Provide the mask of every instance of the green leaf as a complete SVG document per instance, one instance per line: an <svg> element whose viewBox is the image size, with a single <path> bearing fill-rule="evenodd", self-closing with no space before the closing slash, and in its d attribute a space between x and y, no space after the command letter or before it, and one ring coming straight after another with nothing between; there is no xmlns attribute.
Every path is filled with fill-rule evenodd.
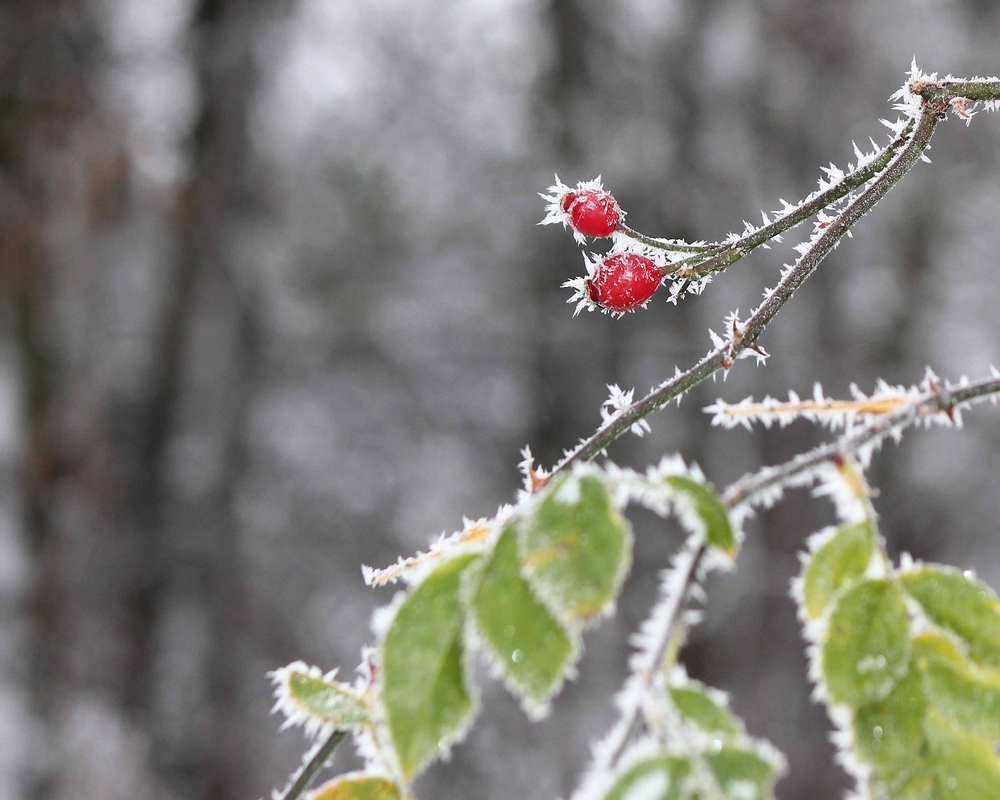
<svg viewBox="0 0 1000 800"><path fill-rule="evenodd" d="M703 690L687 686L683 688L670 688L670 695L681 716L686 719L705 732L710 733L736 734L740 731L741 727L734 715L726 708L718 704Z"/></svg>
<svg viewBox="0 0 1000 800"><path fill-rule="evenodd" d="M771 788L777 776L773 764L754 753L733 747L724 747L717 753L707 755L706 759L720 785L728 796L766 798L771 796ZM744 787L747 783L756 788L756 794L749 794Z"/></svg>
<svg viewBox="0 0 1000 800"><path fill-rule="evenodd" d="M518 533L516 523L510 523L502 532L491 554L475 577L471 600L472 617L481 638L517 692L537 704L546 702L558 687L572 662L577 649L573 638L535 596L527 582L521 575L517 541Z"/></svg>
<svg viewBox="0 0 1000 800"><path fill-rule="evenodd" d="M897 682L887 696L857 710L854 720L855 745L859 759L875 767L881 784L891 786L907 778L920 758L923 744L923 723L927 705L920 674L912 665L906 676Z"/></svg>
<svg viewBox="0 0 1000 800"><path fill-rule="evenodd" d="M351 773L337 777L323 785L310 795L310 800L400 800L401 794L398 786L388 779L366 775L362 773Z"/></svg>
<svg viewBox="0 0 1000 800"><path fill-rule="evenodd" d="M287 670L282 691L282 703L288 712L288 704L297 711L310 717L340 729L356 730L369 726L371 722L370 710L365 700L349 686L326 678L304 667L298 668L294 665Z"/></svg>
<svg viewBox="0 0 1000 800"><path fill-rule="evenodd" d="M923 675L927 697L941 715L950 722L975 733L995 739L1000 737L1000 674L994 671L979 668L967 661L946 638L938 634L926 634L914 640L914 657Z"/></svg>
<svg viewBox="0 0 1000 800"><path fill-rule="evenodd" d="M464 609L460 599L460 584L463 571L480 556L471 554L457 557L441 565L410 593L398 610L385 638L382 654L382 696L390 732L405 777L409 779L440 750L448 746L473 716L474 703L464 660L463 631Z"/></svg>
<svg viewBox="0 0 1000 800"><path fill-rule="evenodd" d="M822 668L830 695L834 702L845 703L854 708L888 696L896 680L905 674L910 650L909 623L902 593L894 583L886 580L866 580L856 584L840 597L830 619L827 637L822 649Z"/></svg>
<svg viewBox="0 0 1000 800"><path fill-rule="evenodd" d="M959 798L973 800L1000 797L1000 764L992 747L998 728L996 692L1000 677L971 665L945 635L932 632L915 637L912 643L912 660L906 676L896 682L888 696L858 709L853 722L858 759L875 767L874 797L894 800L941 800Z"/></svg>
<svg viewBox="0 0 1000 800"><path fill-rule="evenodd" d="M834 536L811 555L803 571L802 594L806 613L811 620L820 617L835 595L849 584L864 574L875 550L875 536L871 525L866 522L844 526L837 531Z"/></svg>
<svg viewBox="0 0 1000 800"><path fill-rule="evenodd" d="M529 581L541 599L571 622L589 619L607 612L615 600L629 566L631 555L631 529L627 522L615 509L608 491L601 481L593 477L577 478L571 477L556 482L548 491L532 518L522 528L522 565Z"/></svg>
<svg viewBox="0 0 1000 800"><path fill-rule="evenodd" d="M996 669L1000 667L1000 604L991 589L979 581L966 577L958 570L937 566L922 566L900 576L900 581L903 587L921 606L929 618L939 626L949 629L969 644L969 658L982 665Z"/></svg>
<svg viewBox="0 0 1000 800"><path fill-rule="evenodd" d="M1000 795L1000 763L991 741L951 726L944 717L932 708L925 719L925 731L928 747L927 770L933 777L932 800L996 800Z"/></svg>
<svg viewBox="0 0 1000 800"><path fill-rule="evenodd" d="M690 763L686 759L664 756L657 756L639 762L627 770L615 783L611 790L605 795L604 800L630 800L630 792L642 783L644 791L642 800L681 800L681 784L690 771ZM659 792L653 792L653 787L659 788Z"/></svg>
<svg viewBox="0 0 1000 800"><path fill-rule="evenodd" d="M873 796L879 800L890 798L894 800L934 800L934 777L924 762L916 762L915 768L904 780L903 785L898 788L878 786L878 792Z"/></svg>
<svg viewBox="0 0 1000 800"><path fill-rule="evenodd" d="M672 475L664 479L667 484L677 491L687 496L693 505L693 509L705 525L706 540L709 545L720 550L731 558L735 557L737 546L736 539L725 508L715 491L709 486L682 475Z"/></svg>

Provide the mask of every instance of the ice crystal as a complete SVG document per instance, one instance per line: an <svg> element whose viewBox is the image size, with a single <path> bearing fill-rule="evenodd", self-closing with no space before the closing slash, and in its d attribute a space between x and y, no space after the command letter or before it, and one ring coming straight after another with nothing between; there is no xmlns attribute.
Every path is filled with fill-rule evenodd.
<svg viewBox="0 0 1000 800"><path fill-rule="evenodd" d="M787 401L780 401L768 396L756 403L751 396L732 405L721 400L703 409L712 415L712 425L731 428L741 425L749 430L757 422L768 428L775 424L783 427L801 418L834 431L852 429L855 425L886 414L920 398L924 393L917 387L893 387L879 380L873 393L865 396L853 383L850 388L851 400L838 400L825 397L820 383L814 384L812 398L803 400L796 392L789 390Z"/></svg>
<svg viewBox="0 0 1000 800"><path fill-rule="evenodd" d="M400 557L394 564L384 568L374 568L362 564L362 573L366 584L370 586L380 586L392 583L404 578L411 583L417 583L421 581L428 570L439 560L445 556L453 556L470 549L480 548L488 538L494 523L502 518L507 507L502 507L494 519L483 518L475 520L463 518L463 528L451 534L442 533L427 550L408 557Z"/></svg>
<svg viewBox="0 0 1000 800"><path fill-rule="evenodd" d="M670 285L668 295L667 302L676 305L679 300L687 296L696 296L702 294L712 279L711 275L705 275L697 279L688 279L675 281Z"/></svg>
<svg viewBox="0 0 1000 800"><path fill-rule="evenodd" d="M573 295L565 302L578 304L574 310L574 318L584 309L591 311L602 309L591 297L588 283L593 280L600 258L596 256L592 258L584 254L584 260L586 267L586 275L570 279L563 283L561 287L573 289Z"/></svg>
<svg viewBox="0 0 1000 800"><path fill-rule="evenodd" d="M601 405L602 426L608 426L630 410L634 395L634 388L624 392L617 384L609 384L608 388L610 393L609 398ZM646 418L641 418L630 426L629 431L639 437L652 430Z"/></svg>
<svg viewBox="0 0 1000 800"><path fill-rule="evenodd" d="M800 418L835 430L843 430L849 434L882 417L909 409L912 416L899 420L900 424L921 423L925 426L936 425L961 427L963 408L988 398L977 398L960 403L949 403L951 393L970 384L969 379L963 376L957 382L943 381L928 368L922 382L908 387L900 385L894 386L878 378L873 393L865 394L852 383L849 388L851 398L838 400L825 397L819 383L815 384L812 399L803 400L793 391L789 391L788 401L780 401L768 396L756 403L751 396L733 405L720 400L703 410L713 415L712 424L728 428L742 425L748 429L755 423L784 426ZM896 435L897 428L886 428L885 435ZM996 403L996 394L991 394L988 399Z"/></svg>

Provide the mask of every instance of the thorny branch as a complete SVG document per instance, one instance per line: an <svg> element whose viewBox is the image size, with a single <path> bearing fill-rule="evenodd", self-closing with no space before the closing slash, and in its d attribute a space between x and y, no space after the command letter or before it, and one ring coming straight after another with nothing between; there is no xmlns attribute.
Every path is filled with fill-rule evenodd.
<svg viewBox="0 0 1000 800"><path fill-rule="evenodd" d="M618 225L622 232L646 245L679 252L691 251L696 255L670 265L668 270L680 279L696 279L723 270L762 245L812 217L867 183L885 169L909 139L913 131L912 119L896 139L872 162L853 171L836 184L786 215L742 237L735 242L710 246L691 246L687 248L640 234L622 224Z"/></svg>
<svg viewBox="0 0 1000 800"><path fill-rule="evenodd" d="M679 554L673 566L680 578L679 589L670 599L671 605L664 625L656 633L656 641L653 647L653 667L639 676L643 693L653 690L658 679L662 679L665 668L664 662L673 645L679 644L678 639L683 639L684 633L680 626L682 615L685 609L691 587L696 583L700 566L708 548L705 541L692 536L683 552ZM641 706L637 705L619 722L605 751L605 756L608 766L614 765L621 757L641 721Z"/></svg>
<svg viewBox="0 0 1000 800"><path fill-rule="evenodd" d="M581 460L589 460L630 429L633 424L722 368L728 369L743 349L755 346L758 337L788 299L853 226L866 213L902 178L923 154L936 127L950 107L967 118L965 102L996 101L1000 98L1000 81L929 81L912 83L909 90L923 98L924 106L916 129L898 157L895 152L912 131L912 122L879 158L790 215L747 236L722 251L702 253L684 261L678 277L699 277L725 268L757 246L825 208L882 173L857 199L850 203L805 252L727 345L716 349L691 368L669 380L598 429L551 470L553 476ZM855 453L900 432L928 412L938 411L951 415L959 405L1000 393L1000 378L991 378L953 389L938 388L836 440L797 457L786 463L744 476L725 491L723 501L728 509L752 501L763 493L778 489L828 461ZM680 578L673 603L661 629L655 647L656 668L641 676L644 689L651 690L662 671L664 657L677 631L680 618L708 549L704 542L694 542L676 565ZM640 720L641 707L636 704L617 726L605 754L611 766L618 761Z"/></svg>
<svg viewBox="0 0 1000 800"><path fill-rule="evenodd" d="M1000 103L1000 80L957 81L915 80L908 88L924 101L918 122L911 121L883 153L785 216L730 243L690 245L647 237L622 225L621 232L646 245L693 255L673 265L677 277L695 279L722 270L752 250L869 184L836 218L817 231L806 249L745 323L738 327L734 320L731 338L698 362L622 410L571 451L548 473L540 471L536 477L529 462L534 491L578 461L593 459L640 420L723 368L727 371L745 349L757 349L758 337L787 301L863 215L869 211L905 175L923 153L938 123L950 108L968 120L967 103ZM1000 378L993 378L958 387L934 388L918 398L866 423L835 441L798 456L787 463L744 476L727 489L722 500L728 509L748 504L797 481L823 463L876 445L888 436L897 434L927 413L944 412L950 416L960 405L1000 393ZM644 688L652 689L661 674L666 656L681 634L681 619L709 548L702 541L692 540L675 565L679 579L674 596L652 648L654 667L640 676ZM335 729L309 756L280 800L298 800L347 734ZM637 705L619 721L609 752L612 765L621 755L641 719L641 705Z"/></svg>
<svg viewBox="0 0 1000 800"><path fill-rule="evenodd" d="M761 496L799 481L822 464L855 455L860 451L877 445L890 436L897 436L907 427L929 414L942 413L952 417L961 406L1000 395L1000 377L992 377L957 387L936 387L910 402L883 416L877 417L856 430L774 467L767 467L738 479L722 495L723 503L729 511L740 505L751 505ZM657 668L641 676L643 688L651 692L663 670L664 657L673 641L688 598L708 549L704 542L694 541L675 563L680 578L673 604L658 637L655 650ZM630 716L620 721L608 750L610 764L614 764L622 754L641 720L640 707L636 706Z"/></svg>
<svg viewBox="0 0 1000 800"><path fill-rule="evenodd" d="M750 317L734 339L711 352L689 369L676 375L617 415L565 456L551 471L551 475L559 474L577 462L594 458L627 431L639 420L676 398L721 369L727 369L745 349L756 344L758 337L800 285L810 276L856 222L866 213L903 177L922 155L943 113L941 107L925 106L911 138L905 147L879 177L832 222L825 228Z"/></svg>
<svg viewBox="0 0 1000 800"><path fill-rule="evenodd" d="M959 406L1000 393L1000 378L990 377L956 388L937 388L885 415L876 417L866 424L834 441L819 446L779 466L769 467L747 475L732 484L723 494L723 502L729 508L748 503L752 504L755 498L768 491L786 485L797 477L824 462L855 453L871 445L876 445L889 436L897 435L904 429L929 413L941 412L952 417Z"/></svg>

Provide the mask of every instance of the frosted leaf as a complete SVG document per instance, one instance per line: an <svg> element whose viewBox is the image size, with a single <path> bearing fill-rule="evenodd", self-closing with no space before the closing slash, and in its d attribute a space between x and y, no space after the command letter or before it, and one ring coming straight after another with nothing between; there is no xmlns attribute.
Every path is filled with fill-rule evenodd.
<svg viewBox="0 0 1000 800"><path fill-rule="evenodd" d="M335 680L337 669L325 674L317 667L298 661L268 674L275 687L275 704L272 712L280 711L287 717L281 729L302 725L307 737L327 736L335 729L360 730L372 724L371 712L367 701L356 688Z"/></svg>

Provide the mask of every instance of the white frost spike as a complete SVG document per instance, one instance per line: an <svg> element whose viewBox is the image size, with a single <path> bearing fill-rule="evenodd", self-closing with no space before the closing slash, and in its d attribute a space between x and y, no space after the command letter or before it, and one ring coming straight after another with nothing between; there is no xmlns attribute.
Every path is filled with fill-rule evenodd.
<svg viewBox="0 0 1000 800"><path fill-rule="evenodd" d="M711 329L708 330L714 348L718 350L728 347L729 342L717 334Z"/></svg>
<svg viewBox="0 0 1000 800"><path fill-rule="evenodd" d="M749 397L733 405L720 400L703 410L714 415L711 424L729 428L739 425L750 428L753 423L759 423L768 428L775 423L782 427L800 418L825 426L832 430L851 430L859 424L894 411L904 405L917 400L928 390L924 384L919 387L892 386L879 379L873 394L867 396L853 384L848 388L853 400L840 400L826 399L819 384L814 385L813 400L802 401L794 391L789 391L788 401L784 402L768 397L756 403Z"/></svg>
<svg viewBox="0 0 1000 800"><path fill-rule="evenodd" d="M591 311L597 310L601 307L591 299L587 283L593 279L601 259L599 256L589 257L584 253L584 260L587 270L587 275L569 279L562 284L562 288L570 288L574 290L567 303L577 303L574 313L574 318L584 309Z"/></svg>
<svg viewBox="0 0 1000 800"><path fill-rule="evenodd" d="M691 536L686 545L672 558L670 567L661 572L658 601L647 618L630 640L636 651L629 659L629 667L634 676L644 676L658 669L660 660L667 645L665 637L674 635L679 612L683 607L694 582L693 577L694 563L702 546L702 537Z"/></svg>
<svg viewBox="0 0 1000 800"><path fill-rule="evenodd" d="M676 305L679 300L689 295L700 295L711 281L711 275L706 275L696 280L677 280L670 284L667 302Z"/></svg>
<svg viewBox="0 0 1000 800"><path fill-rule="evenodd" d="M402 577L412 584L420 581L439 559L482 546L495 523L499 524L510 511L509 507L502 506L494 520L483 518L476 520L463 519L463 529L448 535L442 533L426 552L418 552L413 556L406 558L399 558L396 563L388 567L378 569L363 565L362 572L366 584L370 586L381 586L395 582Z"/></svg>
<svg viewBox="0 0 1000 800"><path fill-rule="evenodd" d="M624 392L617 384L608 384L610 395L601 406L602 428L620 417L629 410L632 404L634 395L634 388ZM646 418L641 418L630 426L629 431L639 437L652 430Z"/></svg>
<svg viewBox="0 0 1000 800"><path fill-rule="evenodd" d="M591 311L597 310L598 305L591 300L587 289L586 278L578 277L566 281L560 286L563 288L569 288L573 290L573 294L567 299L566 303L577 303L573 316L577 316L584 309Z"/></svg>

